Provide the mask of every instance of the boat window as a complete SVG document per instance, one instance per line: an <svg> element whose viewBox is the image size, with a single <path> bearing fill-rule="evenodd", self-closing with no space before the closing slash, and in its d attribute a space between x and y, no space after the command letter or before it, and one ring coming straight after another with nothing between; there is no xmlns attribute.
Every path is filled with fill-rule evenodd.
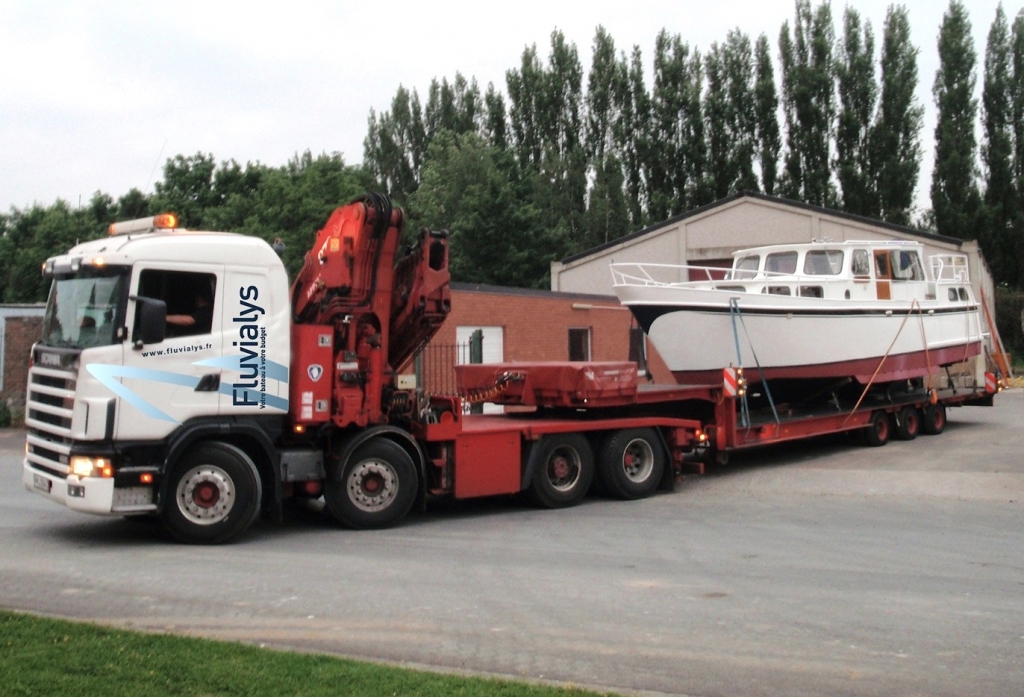
<svg viewBox="0 0 1024 697"><path fill-rule="evenodd" d="M906 280L921 281L925 280L924 272L917 251L911 250L892 250L890 254L894 280Z"/></svg>
<svg viewBox="0 0 1024 697"><path fill-rule="evenodd" d="M870 277L870 269L869 254L867 250L863 249L855 249L852 253L851 269L854 277Z"/></svg>
<svg viewBox="0 0 1024 697"><path fill-rule="evenodd" d="M769 294L784 295L788 296L792 294L791 289L787 286L767 286L767 293Z"/></svg>
<svg viewBox="0 0 1024 697"><path fill-rule="evenodd" d="M843 252L840 250L810 250L805 254L805 259L803 273L809 275L836 275L841 272L843 264Z"/></svg>
<svg viewBox="0 0 1024 697"><path fill-rule="evenodd" d="M791 274L796 273L797 263L797 251L770 253L766 258L765 267L765 271L770 273Z"/></svg>
<svg viewBox="0 0 1024 697"><path fill-rule="evenodd" d="M882 279L886 279L890 277L888 261L888 257L883 253L875 254L876 270L876 277Z"/></svg>
<svg viewBox="0 0 1024 697"><path fill-rule="evenodd" d="M728 280L741 280L753 278L756 274L760 261L760 257L756 255L752 255L741 258L735 261L732 272L727 277Z"/></svg>
<svg viewBox="0 0 1024 697"><path fill-rule="evenodd" d="M747 292L747 290L744 286L724 285L715 285L714 288L716 290L734 292Z"/></svg>
<svg viewBox="0 0 1024 697"><path fill-rule="evenodd" d="M968 296L967 292L965 288L962 287L958 289L959 293L959 299L963 301L967 301L968 300Z"/></svg>
<svg viewBox="0 0 1024 697"><path fill-rule="evenodd" d="M824 298L822 286L800 286L799 291L799 296L805 297Z"/></svg>
<svg viewBox="0 0 1024 697"><path fill-rule="evenodd" d="M956 288L948 288L948 299L951 301L958 301L958 293Z"/></svg>

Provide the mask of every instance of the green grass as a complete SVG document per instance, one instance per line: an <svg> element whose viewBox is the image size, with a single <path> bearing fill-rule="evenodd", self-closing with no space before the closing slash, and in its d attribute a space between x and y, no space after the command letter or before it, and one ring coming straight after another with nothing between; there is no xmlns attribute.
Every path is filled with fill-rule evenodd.
<svg viewBox="0 0 1024 697"><path fill-rule="evenodd" d="M134 632L0 611L0 692L4 697L22 695L130 695L134 697L153 695L183 695L201 697L248 695L396 695L449 696L499 695L503 697L595 694L572 688L561 689L509 681L431 673L318 655L289 653L233 643Z"/></svg>

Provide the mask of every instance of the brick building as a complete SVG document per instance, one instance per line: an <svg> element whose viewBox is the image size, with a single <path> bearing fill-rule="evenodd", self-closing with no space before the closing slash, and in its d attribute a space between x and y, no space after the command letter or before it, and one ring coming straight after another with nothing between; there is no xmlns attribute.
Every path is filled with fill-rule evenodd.
<svg viewBox="0 0 1024 697"><path fill-rule="evenodd" d="M0 401L19 413L24 404L30 352L32 344L40 337L44 307L40 305L0 305Z"/></svg>
<svg viewBox="0 0 1024 697"><path fill-rule="evenodd" d="M482 362L591 360L600 361L646 360L648 368L655 379L671 379L670 374L654 351L647 346L642 331L634 326L631 314L613 296L511 288L474 284L452 283L452 311L419 360L417 371L421 386L432 392L442 392L454 389L453 365L471 362L468 345L474 331L482 333Z"/></svg>

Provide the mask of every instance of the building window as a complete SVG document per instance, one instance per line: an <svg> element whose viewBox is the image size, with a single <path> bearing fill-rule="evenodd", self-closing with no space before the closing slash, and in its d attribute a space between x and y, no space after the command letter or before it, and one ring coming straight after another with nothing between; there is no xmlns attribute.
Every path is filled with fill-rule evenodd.
<svg viewBox="0 0 1024 697"><path fill-rule="evenodd" d="M569 328L569 361L587 361L591 360L591 332L590 328Z"/></svg>

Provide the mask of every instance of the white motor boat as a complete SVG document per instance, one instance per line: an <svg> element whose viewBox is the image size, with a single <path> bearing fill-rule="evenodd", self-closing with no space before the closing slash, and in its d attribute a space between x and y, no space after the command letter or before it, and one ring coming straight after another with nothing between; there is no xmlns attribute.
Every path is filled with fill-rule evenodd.
<svg viewBox="0 0 1024 697"><path fill-rule="evenodd" d="M774 245L737 251L731 268L625 263L611 265L615 292L638 320L679 384L720 383L724 366L743 366L750 383L763 379L854 378L862 384L919 378L980 355L984 338L978 303L972 293L966 255L950 253L930 256L926 267L921 243L877 240Z"/></svg>

